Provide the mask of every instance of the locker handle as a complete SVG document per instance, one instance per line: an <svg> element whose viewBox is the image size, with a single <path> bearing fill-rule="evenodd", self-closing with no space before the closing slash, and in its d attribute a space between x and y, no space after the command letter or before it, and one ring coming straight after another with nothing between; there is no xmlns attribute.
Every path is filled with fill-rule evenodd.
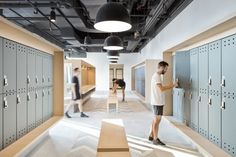
<svg viewBox="0 0 236 157"><path fill-rule="evenodd" d="M192 93L190 93L190 99L192 99Z"/></svg>
<svg viewBox="0 0 236 157"><path fill-rule="evenodd" d="M42 81L44 84L45 79L43 75Z"/></svg>
<svg viewBox="0 0 236 157"><path fill-rule="evenodd" d="M224 109L225 111L225 102L223 101L222 100L221 109Z"/></svg>
<svg viewBox="0 0 236 157"><path fill-rule="evenodd" d="M36 91L35 96L36 100L38 97L38 93Z"/></svg>
<svg viewBox="0 0 236 157"><path fill-rule="evenodd" d="M42 95L44 98L45 94L44 91L42 91Z"/></svg>
<svg viewBox="0 0 236 157"><path fill-rule="evenodd" d="M212 105L212 100L213 99L209 98L208 103L210 105Z"/></svg>
<svg viewBox="0 0 236 157"><path fill-rule="evenodd" d="M30 81L30 78L28 74L27 78L27 82L29 85Z"/></svg>
<svg viewBox="0 0 236 157"><path fill-rule="evenodd" d="M225 87L225 79L223 75L222 80L221 84L223 86L221 87Z"/></svg>
<svg viewBox="0 0 236 157"><path fill-rule="evenodd" d="M4 75L4 86L8 86L8 82L7 77L8 76Z"/></svg>
<svg viewBox="0 0 236 157"><path fill-rule="evenodd" d="M36 75L35 82L38 83L38 79Z"/></svg>
<svg viewBox="0 0 236 157"><path fill-rule="evenodd" d="M198 97L198 102L201 102L201 96Z"/></svg>
<svg viewBox="0 0 236 157"><path fill-rule="evenodd" d="M208 83L210 87L212 85L212 81L211 77L209 77L209 80Z"/></svg>
<svg viewBox="0 0 236 157"><path fill-rule="evenodd" d="M6 97L4 97L3 106L4 109L8 108L8 105Z"/></svg>
<svg viewBox="0 0 236 157"><path fill-rule="evenodd" d="M192 84L192 78L190 78L190 84Z"/></svg>
<svg viewBox="0 0 236 157"><path fill-rule="evenodd" d="M48 82L50 82L50 77L48 77Z"/></svg>
<svg viewBox="0 0 236 157"><path fill-rule="evenodd" d="M28 92L27 97L28 102L31 98L30 99L30 94Z"/></svg>
<svg viewBox="0 0 236 157"><path fill-rule="evenodd" d="M17 95L17 104L20 104L21 102L20 97L21 96Z"/></svg>

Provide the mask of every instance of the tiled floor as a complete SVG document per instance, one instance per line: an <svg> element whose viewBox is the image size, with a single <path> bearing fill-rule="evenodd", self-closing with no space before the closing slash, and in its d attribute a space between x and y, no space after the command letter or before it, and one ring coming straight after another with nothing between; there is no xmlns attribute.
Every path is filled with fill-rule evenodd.
<svg viewBox="0 0 236 157"><path fill-rule="evenodd" d="M73 118L69 119L65 118L59 122L56 126L51 129L49 134L42 143L31 152L28 156L33 157L41 157L45 156L50 157L96 157L96 151L98 140L101 123L101 120L105 118L119 118L123 120L129 144L131 151L132 157L187 157L202 156L196 149L196 147L189 141L182 136L169 121L167 121L164 117L161 122L159 136L168 146L155 146L147 140L149 129L153 116L151 111L149 111L133 93L127 91L126 102L119 102L119 112L115 113L115 106L110 110L110 114L106 112L106 102L107 92L96 92L88 102L84 106L84 111L91 117L87 118L80 118L79 113L71 114ZM121 99L120 94L118 94L120 101Z"/></svg>

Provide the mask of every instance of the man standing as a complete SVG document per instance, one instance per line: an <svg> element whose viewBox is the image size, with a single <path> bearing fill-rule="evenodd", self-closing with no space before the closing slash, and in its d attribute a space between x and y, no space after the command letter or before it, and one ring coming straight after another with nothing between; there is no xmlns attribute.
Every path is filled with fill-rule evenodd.
<svg viewBox="0 0 236 157"><path fill-rule="evenodd" d="M123 79L119 79L113 78L112 80L114 84L113 91L115 94L118 87L119 85L121 87L122 91L122 98L123 98L122 100L124 103L125 99L125 90L126 84Z"/></svg>
<svg viewBox="0 0 236 157"><path fill-rule="evenodd" d="M70 107L76 104L78 104L79 109L81 113L80 117L88 117L87 115L83 113L83 108L80 98L81 100L80 92L80 88L79 81L78 77L80 73L79 68L75 68L73 71L72 84L72 100L70 104L69 104L65 113L65 115L69 118L70 118L72 117L68 114Z"/></svg>
<svg viewBox="0 0 236 157"><path fill-rule="evenodd" d="M165 97L164 92L175 87L177 87L177 82L173 84L167 85L163 85L162 74L163 76L166 72L168 67L168 63L164 61L160 61L158 65L157 72L154 73L151 80L151 104L153 108L153 112L155 116L151 127L151 132L149 136L149 140L154 142L153 143L153 144L158 145L165 145L158 137L159 123L160 125L161 118L163 114L163 108L165 104Z"/></svg>

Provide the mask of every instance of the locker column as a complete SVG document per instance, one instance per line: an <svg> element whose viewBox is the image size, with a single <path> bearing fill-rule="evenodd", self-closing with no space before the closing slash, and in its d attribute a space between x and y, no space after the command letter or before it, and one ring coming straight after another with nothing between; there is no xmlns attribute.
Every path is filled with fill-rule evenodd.
<svg viewBox="0 0 236 157"><path fill-rule="evenodd" d="M42 63L43 61L42 68L42 94L43 100L42 104L43 108L42 113L43 113L42 117L43 115L43 121L45 122L49 117L48 118L49 113L48 96L48 84L49 68L49 56L45 54L44 55L42 51L41 54L42 52Z"/></svg>
<svg viewBox="0 0 236 157"><path fill-rule="evenodd" d="M3 107L2 94L3 92L2 83L0 83L0 150L3 148L2 143L2 134L3 130L2 119L3 121L2 116ZM2 70L3 66L3 59L2 61L3 57L2 46L3 39L1 37L0 39L0 81L3 82L3 74L2 72L3 68Z"/></svg>

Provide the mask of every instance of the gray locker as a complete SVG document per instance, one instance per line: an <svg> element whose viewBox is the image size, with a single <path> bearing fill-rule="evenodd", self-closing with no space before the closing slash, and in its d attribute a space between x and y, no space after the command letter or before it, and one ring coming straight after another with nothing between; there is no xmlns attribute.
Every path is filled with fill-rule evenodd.
<svg viewBox="0 0 236 157"><path fill-rule="evenodd" d="M7 93L9 94L4 94L3 101L3 144L4 148L11 144L12 143L16 140L16 94L14 93Z"/></svg>
<svg viewBox="0 0 236 157"><path fill-rule="evenodd" d="M3 106L2 108L3 104L2 96L0 93L0 107L1 105L0 110L0 151L3 147L2 143L3 139L2 141L2 137L3 133L2 135L3 131L2 119L3 121L2 116L2 112Z"/></svg>
<svg viewBox="0 0 236 157"><path fill-rule="evenodd" d="M34 89L30 89L29 91L28 89L27 98L27 121L28 131L30 131L34 129L35 127L35 116L37 113L36 114L35 95L35 91Z"/></svg>
<svg viewBox="0 0 236 157"><path fill-rule="evenodd" d="M49 106L48 93L48 89L46 88L45 87L42 91L43 103L42 107L43 105L43 119L44 123L48 118L49 112Z"/></svg>
<svg viewBox="0 0 236 157"><path fill-rule="evenodd" d="M35 52L36 50L32 48L28 48L27 59L27 78L28 90L30 90L34 89L35 85L35 69L36 71L35 66Z"/></svg>
<svg viewBox="0 0 236 157"><path fill-rule="evenodd" d="M49 67L49 60L47 55L45 53L42 57L43 61L43 66L42 81L43 84L41 85L44 87L48 86L48 81Z"/></svg>
<svg viewBox="0 0 236 157"><path fill-rule="evenodd" d="M3 53L2 49L3 51L2 46L3 39L0 37L0 82L1 80L0 87L0 94L3 93L3 82L2 84L3 80Z"/></svg>
<svg viewBox="0 0 236 157"><path fill-rule="evenodd" d="M43 103L42 100L43 102L42 97L43 99L42 94L42 89L37 89L35 93L35 97L36 111L35 115L36 119L36 126L38 126L43 122L42 119L43 121L43 117L42 108L43 110L42 103Z"/></svg>
<svg viewBox="0 0 236 157"><path fill-rule="evenodd" d="M17 139L18 139L27 133L27 95L26 91L22 91L21 93L17 93Z"/></svg>
<svg viewBox="0 0 236 157"><path fill-rule="evenodd" d="M49 79L48 77L49 86L52 86L53 84L53 57L54 56L50 55L49 60Z"/></svg>
<svg viewBox="0 0 236 157"><path fill-rule="evenodd" d="M184 89L180 88L174 88L173 91L174 95L173 104L173 111L174 117L175 117L181 121L181 122L185 122L184 111Z"/></svg>
<svg viewBox="0 0 236 157"><path fill-rule="evenodd" d="M199 105L199 133L207 138L208 138L208 92L204 91L202 91L200 92Z"/></svg>
<svg viewBox="0 0 236 157"><path fill-rule="evenodd" d="M214 143L220 147L221 147L221 108L220 110L221 102L221 94L217 93L209 93L209 102L208 100L209 108L209 140Z"/></svg>
<svg viewBox="0 0 236 157"><path fill-rule="evenodd" d="M17 92L21 92L26 90L27 88L27 47L23 45L19 44L17 44Z"/></svg>
<svg viewBox="0 0 236 157"><path fill-rule="evenodd" d="M53 90L51 86L48 91L48 95L49 105L49 110L48 108L49 112L49 118L53 116Z"/></svg>
<svg viewBox="0 0 236 157"><path fill-rule="evenodd" d="M36 58L35 61L36 64L35 69L35 79L36 87L39 88L37 87L42 87L43 83L42 85L42 77L43 73L42 75L43 69L42 70L43 66L43 58L41 53L39 52L41 51L36 50L35 57Z"/></svg>
<svg viewBox="0 0 236 157"><path fill-rule="evenodd" d="M235 157L236 155L236 138L235 134L236 130L235 120L236 102L236 97L235 95L233 96L223 96L222 99L222 106L221 104L222 112L222 147L225 151L229 153L233 156Z"/></svg>
<svg viewBox="0 0 236 157"><path fill-rule="evenodd" d="M221 93L221 40L220 40L213 42L209 44L209 54L208 52L209 58L209 78L208 82L209 86L209 91L210 93L214 92Z"/></svg>
<svg viewBox="0 0 236 157"><path fill-rule="evenodd" d="M5 39L3 41L3 78L3 87L4 93L12 92L16 92L16 43L12 41Z"/></svg>
<svg viewBox="0 0 236 157"><path fill-rule="evenodd" d="M198 117L199 109L198 98L199 100L198 93L199 95L198 88L198 48L197 48L190 50L190 76L191 92L190 96L191 112L191 123L190 125L193 130L198 131Z"/></svg>
<svg viewBox="0 0 236 157"><path fill-rule="evenodd" d="M236 75L232 70L236 65L235 59L236 57L236 35L232 35L232 36L222 39L222 93L225 94L232 95L236 95Z"/></svg>

